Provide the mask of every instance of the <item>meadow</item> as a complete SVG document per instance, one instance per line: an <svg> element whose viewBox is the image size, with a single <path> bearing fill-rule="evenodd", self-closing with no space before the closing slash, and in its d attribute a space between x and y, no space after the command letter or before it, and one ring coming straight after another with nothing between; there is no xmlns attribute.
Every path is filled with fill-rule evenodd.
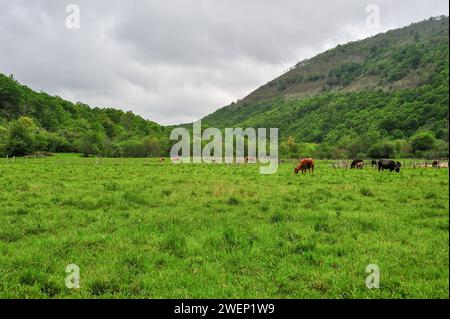
<svg viewBox="0 0 450 319"><path fill-rule="evenodd" d="M174 165L167 160L161 165L157 159L94 159L72 154L60 154L50 158L0 160L0 298L449 298L449 182L447 169L421 169L403 168L399 174L367 167L362 170L332 169L328 161L318 161L314 175L293 175L294 163L281 164L275 175L260 175L258 165L194 164ZM65 286L66 268L71 263L80 267L80 289L69 289ZM380 267L380 289L366 288L366 267L371 263Z"/></svg>

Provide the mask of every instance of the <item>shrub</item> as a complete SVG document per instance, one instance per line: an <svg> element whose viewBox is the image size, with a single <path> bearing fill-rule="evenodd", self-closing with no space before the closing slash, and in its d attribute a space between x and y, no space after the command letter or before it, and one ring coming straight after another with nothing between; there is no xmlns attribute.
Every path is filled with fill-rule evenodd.
<svg viewBox="0 0 450 319"><path fill-rule="evenodd" d="M415 153L418 151L426 151L430 150L434 148L436 144L436 138L435 138L433 133L429 131L423 131L418 133L411 138L411 144Z"/></svg>
<svg viewBox="0 0 450 319"><path fill-rule="evenodd" d="M369 150L369 156L372 158L389 158L394 156L395 154L395 146L392 142L384 141L383 141L372 146Z"/></svg>

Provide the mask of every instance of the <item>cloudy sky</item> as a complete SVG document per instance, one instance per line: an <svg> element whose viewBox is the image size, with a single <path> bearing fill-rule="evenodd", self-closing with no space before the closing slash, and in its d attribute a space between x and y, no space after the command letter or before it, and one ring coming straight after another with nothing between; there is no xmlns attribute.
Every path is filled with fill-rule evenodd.
<svg viewBox="0 0 450 319"><path fill-rule="evenodd" d="M38 91L42 90L75 102L80 101L94 106L119 108L129 110L162 124L172 124L189 122L200 118L223 106L243 97L296 63L332 47L437 15L449 14L448 0L341 0L337 1L275 0L135 0L131 1L115 0L0 0L0 73L14 75L19 81ZM72 28L76 23L74 11L65 12L68 4L77 4L80 11L79 28ZM379 26L374 19L376 13L369 4L375 4L379 10Z"/></svg>

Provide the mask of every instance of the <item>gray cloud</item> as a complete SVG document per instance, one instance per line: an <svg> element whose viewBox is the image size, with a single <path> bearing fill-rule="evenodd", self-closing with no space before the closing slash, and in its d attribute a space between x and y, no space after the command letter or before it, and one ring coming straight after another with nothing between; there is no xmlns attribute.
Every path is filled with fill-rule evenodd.
<svg viewBox="0 0 450 319"><path fill-rule="evenodd" d="M95 106L115 107L136 112L146 118L165 124L172 124L193 121L247 94L254 89L281 74L285 69L301 60L342 43L363 38L389 29L406 25L435 15L448 14L448 2L444 0L415 1L399 0L362 1L358 0L325 1L273 0L170 0L166 1L72 0L67 3L56 0L0 0L0 72L14 75L20 81L39 91L43 90L73 101L80 101ZM81 11L81 29L67 29L65 25L65 6L70 3L78 4ZM365 24L367 15L365 8L372 2L380 7L380 29L368 29Z"/></svg>

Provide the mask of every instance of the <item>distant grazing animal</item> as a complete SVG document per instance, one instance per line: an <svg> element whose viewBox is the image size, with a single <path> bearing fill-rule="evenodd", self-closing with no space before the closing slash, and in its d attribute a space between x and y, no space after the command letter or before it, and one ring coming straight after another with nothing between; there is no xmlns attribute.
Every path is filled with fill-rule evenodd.
<svg viewBox="0 0 450 319"><path fill-rule="evenodd" d="M314 171L314 160L311 158L304 158L306 159L302 159L299 164L298 164L294 170L295 175L296 174L300 171L302 171L302 173L306 173L306 169L307 170L312 174Z"/></svg>
<svg viewBox="0 0 450 319"><path fill-rule="evenodd" d="M371 162L371 166L374 167L378 166L377 165L377 161L376 160L372 160Z"/></svg>
<svg viewBox="0 0 450 319"><path fill-rule="evenodd" d="M248 162L252 163L256 163L256 159L255 158L250 156L246 156L245 159L245 163L250 163Z"/></svg>
<svg viewBox="0 0 450 319"><path fill-rule="evenodd" d="M364 165L364 162L358 162L357 164L356 162L355 168L358 169L363 169Z"/></svg>
<svg viewBox="0 0 450 319"><path fill-rule="evenodd" d="M389 169L390 171L394 171L394 169L397 173L400 172L401 164L400 162L396 162L392 160L386 159L380 159L378 162L378 171Z"/></svg>
<svg viewBox="0 0 450 319"><path fill-rule="evenodd" d="M432 162L432 167L435 168L448 168L448 162L444 161L440 161L436 160Z"/></svg>
<svg viewBox="0 0 450 319"><path fill-rule="evenodd" d="M442 162L439 164L439 168L448 168L448 162Z"/></svg>
<svg viewBox="0 0 450 319"><path fill-rule="evenodd" d="M159 160L159 163L163 163L165 160L166 159L161 157Z"/></svg>
<svg viewBox="0 0 450 319"><path fill-rule="evenodd" d="M351 164L351 169L355 168L356 166L356 164L361 163L363 163L363 160L359 159L354 159Z"/></svg>

